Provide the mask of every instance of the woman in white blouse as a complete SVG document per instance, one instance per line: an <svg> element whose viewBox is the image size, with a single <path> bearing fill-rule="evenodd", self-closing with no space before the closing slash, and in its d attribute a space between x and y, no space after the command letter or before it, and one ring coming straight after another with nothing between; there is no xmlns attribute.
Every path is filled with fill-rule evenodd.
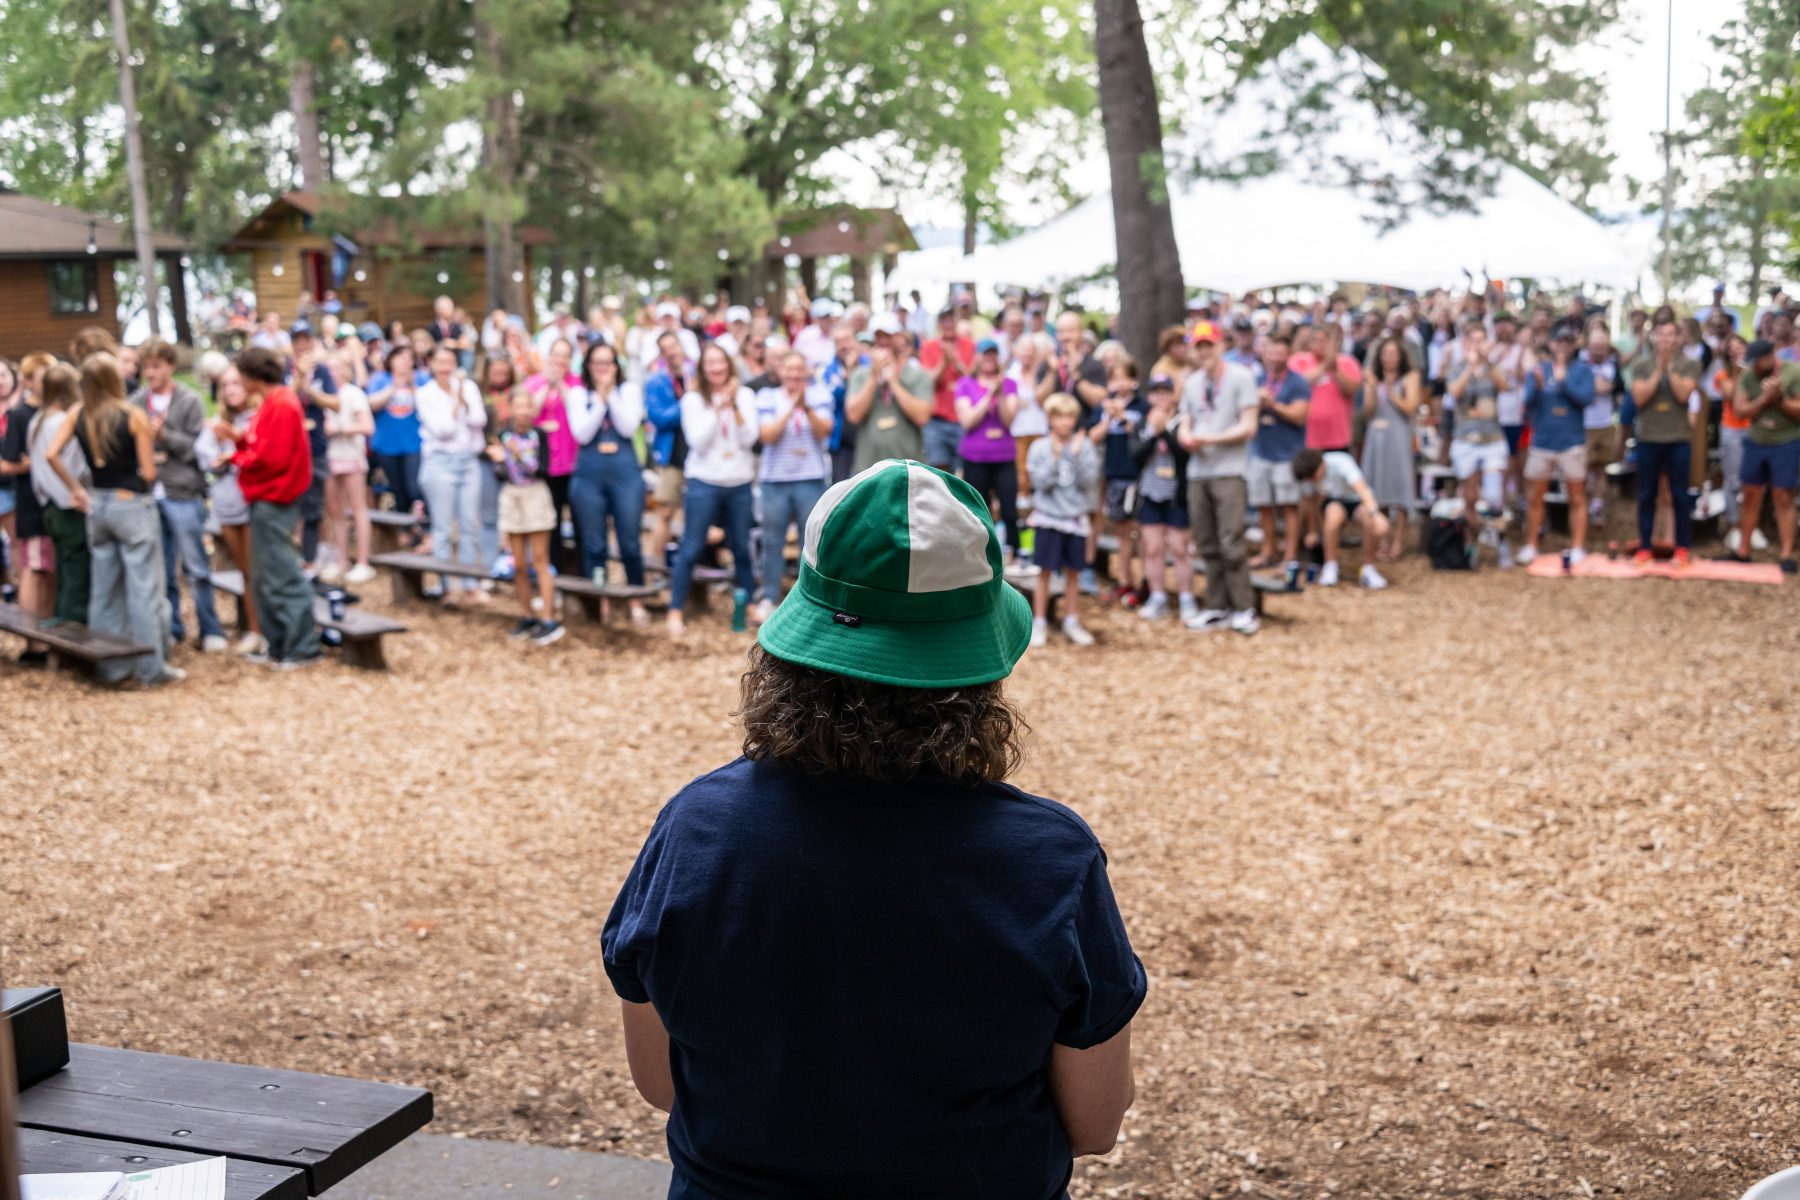
<svg viewBox="0 0 1800 1200"><path fill-rule="evenodd" d="M682 431L687 444L683 534L672 569L668 624L671 637L684 635L683 609L695 565L705 547L709 527L723 527L739 587L747 596L754 590L755 578L749 542L753 511L752 483L757 465L752 449L760 436L753 394L740 383L732 357L715 342L701 348L696 384L681 399Z"/></svg>
<svg viewBox="0 0 1800 1200"><path fill-rule="evenodd" d="M477 385L458 370L457 352L450 344L439 342L429 359L430 379L417 391L415 399L421 436L420 486L429 508L433 555L444 563L452 560L452 527L454 522L456 557L470 566L479 565L481 484L479 459L483 452L486 411ZM443 576L445 604L467 602L482 606L491 602L474 578Z"/></svg>
<svg viewBox="0 0 1800 1200"><path fill-rule="evenodd" d="M581 386L570 390L565 399L570 431L580 448L568 492L580 546L582 572L598 584L604 583L609 555L608 517L628 584L641 586L646 578L640 540L646 489L634 439L645 415L640 385L622 380L618 351L605 341L590 346L580 369ZM649 620L641 600L630 601L632 622L641 626Z"/></svg>

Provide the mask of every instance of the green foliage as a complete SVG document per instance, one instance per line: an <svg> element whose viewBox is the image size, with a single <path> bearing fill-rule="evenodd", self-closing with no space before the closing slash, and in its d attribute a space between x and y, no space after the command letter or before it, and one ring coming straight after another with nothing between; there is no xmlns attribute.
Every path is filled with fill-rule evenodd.
<svg viewBox="0 0 1800 1200"><path fill-rule="evenodd" d="M265 129L283 101L280 83L265 69L273 30L255 7L223 0L186 0L176 9L138 4L126 6L154 226L206 243L234 229L249 202L270 186ZM106 0L0 0L0 27L8 31L0 79L0 177L25 192L122 217L129 209L122 138L118 137L118 86Z"/></svg>
<svg viewBox="0 0 1800 1200"><path fill-rule="evenodd" d="M1758 292L1765 267L1785 261L1795 245L1793 227L1800 218L1800 116L1791 116L1800 74L1800 13L1790 0L1745 0L1743 14L1723 24L1709 39L1719 58L1718 74L1688 100L1686 113L1692 132L1686 139L1684 180L1692 202L1674 213L1673 276L1677 283L1718 276L1727 270L1747 266L1752 289Z"/></svg>
<svg viewBox="0 0 1800 1200"><path fill-rule="evenodd" d="M1425 160L1403 190L1366 164L1322 164L1343 174L1347 183L1370 188L1378 198L1436 208L1460 208L1492 184L1491 155L1511 161L1580 204L1609 173L1612 157L1601 144L1603 79L1570 66L1567 52L1590 42L1618 18L1618 0L1229 0L1225 33L1214 46L1238 79L1245 78L1310 33L1331 47L1351 50L1379 70L1349 71L1334 79L1296 79L1302 97L1286 117L1291 131L1323 128L1334 116L1322 99L1335 87L1346 87L1396 128L1408 130Z"/></svg>
<svg viewBox="0 0 1800 1200"><path fill-rule="evenodd" d="M1083 33L1082 7L1070 0L774 0L742 7L722 36L710 40L702 52L707 84L723 118L743 138L744 168L771 207L808 207L829 198L835 182L819 173L818 162L833 150L847 150L891 187L932 185L978 220L998 217L995 196L1003 179L1026 178L1057 181L1094 105L1090 48Z"/></svg>

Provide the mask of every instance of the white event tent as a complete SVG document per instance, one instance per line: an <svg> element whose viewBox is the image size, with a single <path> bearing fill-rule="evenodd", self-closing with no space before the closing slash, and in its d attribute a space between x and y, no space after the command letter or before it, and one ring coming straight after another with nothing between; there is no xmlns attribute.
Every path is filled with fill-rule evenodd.
<svg viewBox="0 0 1800 1200"><path fill-rule="evenodd" d="M1407 178L1422 169L1414 131L1385 124L1372 107L1338 86L1327 104L1332 126L1302 145L1296 137L1278 134L1274 141L1283 164L1273 172L1240 182L1178 178L1172 185L1172 212L1183 273L1188 286L1240 292L1283 284L1370 283L1418 290L1463 284L1468 275L1629 289L1640 275L1641 257L1612 231L1511 164L1494 160L1495 187L1465 211L1434 212L1419 204L1386 209L1360 189L1320 181L1342 173L1328 164L1351 164L1365 174L1385 175L1402 196L1416 191ZM969 255L936 251L908 256L889 280L890 289L967 281L985 295L1004 285L1046 290L1102 272L1117 259L1110 191L1102 191L1028 233ZM1292 48L1266 73L1239 89L1226 109L1194 125L1202 130L1208 160L1225 161L1257 141L1259 120L1279 121L1290 100L1279 80L1302 70L1340 72L1358 64L1311 39ZM1378 218L1400 216L1400 224L1384 231ZM1176 149L1171 155L1178 163L1195 157Z"/></svg>

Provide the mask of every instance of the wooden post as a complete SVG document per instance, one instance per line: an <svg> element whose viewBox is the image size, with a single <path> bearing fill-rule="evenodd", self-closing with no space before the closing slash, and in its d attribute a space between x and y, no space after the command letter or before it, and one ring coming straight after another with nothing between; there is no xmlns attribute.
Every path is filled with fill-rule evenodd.
<svg viewBox="0 0 1800 1200"><path fill-rule="evenodd" d="M19 1200L18 1179L21 1172L21 1164L15 1139L15 1113L14 1090L16 1079L16 1070L13 1050L10 1018L0 1018L0 1200Z"/></svg>
<svg viewBox="0 0 1800 1200"><path fill-rule="evenodd" d="M149 220L146 175L123 0L110 0L114 45L119 61L119 82L125 129L128 173L132 200L134 236L138 264L143 277L149 334L152 338L160 337L159 299L152 234Z"/></svg>
<svg viewBox="0 0 1800 1200"><path fill-rule="evenodd" d="M871 258L865 254L850 257L853 301L867 304L871 304Z"/></svg>
<svg viewBox="0 0 1800 1200"><path fill-rule="evenodd" d="M819 297L818 288L817 258L807 257L801 260L799 269L801 282L809 300L814 300Z"/></svg>
<svg viewBox="0 0 1800 1200"><path fill-rule="evenodd" d="M169 283L174 337L178 343L194 345L187 302L185 273L181 263L181 254L168 254L163 258L165 273Z"/></svg>

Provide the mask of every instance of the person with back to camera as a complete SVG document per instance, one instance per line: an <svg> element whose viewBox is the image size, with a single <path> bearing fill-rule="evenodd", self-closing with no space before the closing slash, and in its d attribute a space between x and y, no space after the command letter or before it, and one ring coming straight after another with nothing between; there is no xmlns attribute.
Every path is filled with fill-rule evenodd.
<svg viewBox="0 0 1800 1200"><path fill-rule="evenodd" d="M603 928L603 963L622 1004L627 1061L640 1094L670 1115L671 1198L855 1197L859 1200L1063 1200L1076 1155L1107 1153L1133 1097L1129 1026L1148 988L1108 883L1106 856L1094 834L1073 811L1002 782L1019 763L1025 727L1001 688L1031 638L1030 607L1002 578L1002 549L981 497L964 481L919 463L888 459L828 489L808 520L797 587L761 628L742 682L743 757L687 786L662 810Z"/></svg>

